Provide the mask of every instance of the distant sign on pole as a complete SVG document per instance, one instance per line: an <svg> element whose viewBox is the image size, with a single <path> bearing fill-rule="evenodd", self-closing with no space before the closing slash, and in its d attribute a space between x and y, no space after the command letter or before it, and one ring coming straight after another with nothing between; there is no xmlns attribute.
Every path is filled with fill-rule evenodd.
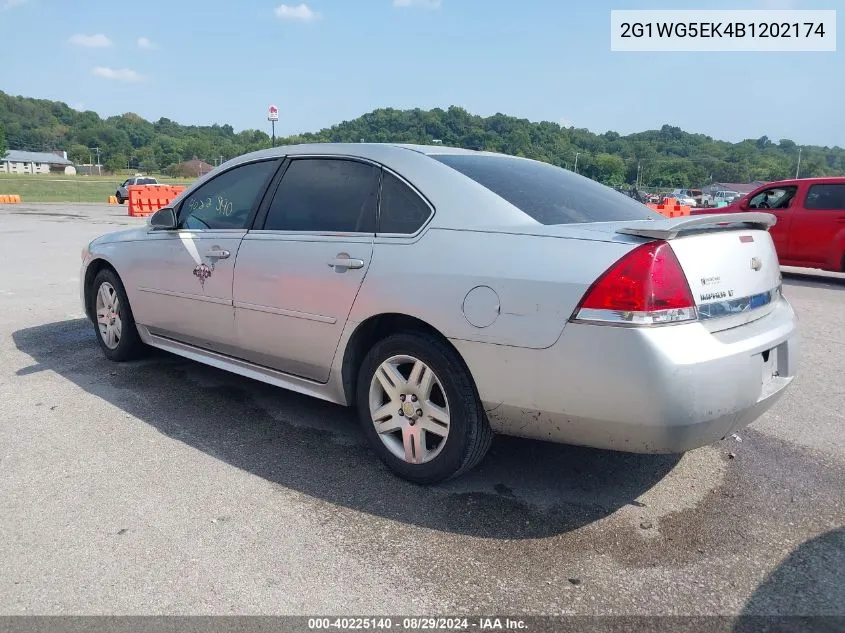
<svg viewBox="0 0 845 633"><path fill-rule="evenodd" d="M270 105L268 111L268 121L279 121L279 115L278 108L274 105Z"/></svg>

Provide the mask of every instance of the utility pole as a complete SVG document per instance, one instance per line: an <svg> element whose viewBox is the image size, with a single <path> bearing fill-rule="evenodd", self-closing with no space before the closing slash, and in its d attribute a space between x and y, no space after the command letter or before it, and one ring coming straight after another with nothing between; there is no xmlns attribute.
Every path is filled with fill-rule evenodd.
<svg viewBox="0 0 845 633"><path fill-rule="evenodd" d="M796 170L796 174L795 178L798 179L799 177L800 164L801 160L801 155L802 149L803 148L799 147L798 161Z"/></svg>
<svg viewBox="0 0 845 633"><path fill-rule="evenodd" d="M92 150L96 152L97 158L98 175L102 175L101 171L100 160L100 148L98 147L92 147L94 148L89 148L89 160L90 158L90 151Z"/></svg>
<svg viewBox="0 0 845 633"><path fill-rule="evenodd" d="M576 152L575 159L574 167L574 171L577 175L577 171L578 157L580 153L581 152Z"/></svg>

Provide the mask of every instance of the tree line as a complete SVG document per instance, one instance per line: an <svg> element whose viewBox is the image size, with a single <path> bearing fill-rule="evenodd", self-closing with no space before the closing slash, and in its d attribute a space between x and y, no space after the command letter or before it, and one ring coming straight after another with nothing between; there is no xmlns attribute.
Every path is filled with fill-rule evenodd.
<svg viewBox="0 0 845 633"><path fill-rule="evenodd" d="M688 133L675 126L663 125L660 129L625 135L610 131L600 134L551 122L535 122L502 114L482 118L454 105L446 109L418 110L379 109L319 131L277 139L277 144L308 142L398 142L446 145L499 152L541 160L571 169L576 171L611 186L639 183L643 187L692 187L714 182L745 182L795 177L800 147L788 138L774 141L765 136L732 144L701 134ZM136 169L150 173L174 173L184 161L198 158L212 163L272 145L266 132L250 128L236 133L230 124L205 126L181 125L164 117L152 123L133 113L103 118L93 111L77 111L61 102L8 95L0 91L0 148L40 151L64 149L75 164L90 163L96 147L106 170ZM845 175L845 149L839 147L801 146L800 177Z"/></svg>

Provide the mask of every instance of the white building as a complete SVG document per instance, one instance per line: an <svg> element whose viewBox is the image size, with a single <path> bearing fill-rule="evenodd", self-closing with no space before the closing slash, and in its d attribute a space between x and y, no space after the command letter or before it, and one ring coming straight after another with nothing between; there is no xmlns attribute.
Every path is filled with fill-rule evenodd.
<svg viewBox="0 0 845 633"><path fill-rule="evenodd" d="M0 161L0 173L35 174L46 174L51 172L70 173L76 173L71 161L67 159L66 152L33 152L14 150L9 150L6 155Z"/></svg>

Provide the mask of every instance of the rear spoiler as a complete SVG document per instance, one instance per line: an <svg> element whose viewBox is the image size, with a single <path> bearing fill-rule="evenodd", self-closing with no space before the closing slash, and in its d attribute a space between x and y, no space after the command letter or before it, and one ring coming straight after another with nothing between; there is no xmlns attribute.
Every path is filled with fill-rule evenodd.
<svg viewBox="0 0 845 633"><path fill-rule="evenodd" d="M617 233L642 237L658 239L673 239L681 232L697 228L710 227L717 227L744 226L750 229L756 229L767 230L776 223L776 217L772 214L761 212L744 212L739 213L705 214L662 219L634 224L618 229Z"/></svg>

